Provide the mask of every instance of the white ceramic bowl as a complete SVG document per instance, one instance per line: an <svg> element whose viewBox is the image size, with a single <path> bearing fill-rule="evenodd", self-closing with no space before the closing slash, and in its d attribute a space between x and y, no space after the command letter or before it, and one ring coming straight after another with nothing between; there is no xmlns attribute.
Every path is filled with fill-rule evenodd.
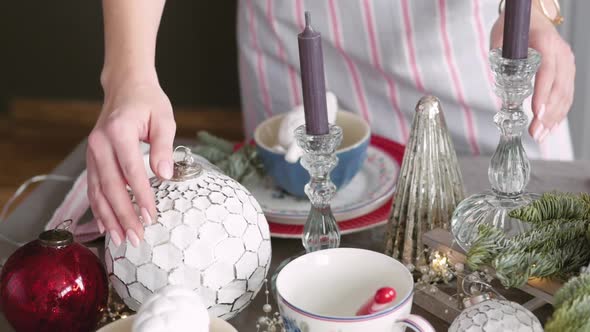
<svg viewBox="0 0 590 332"><path fill-rule="evenodd" d="M132 315L127 318L116 321L101 328L97 332L132 332L132 326L135 315ZM209 332L238 332L235 328L225 321L221 319L212 317L211 318L210 328ZM183 331L173 331L176 332L185 332Z"/></svg>

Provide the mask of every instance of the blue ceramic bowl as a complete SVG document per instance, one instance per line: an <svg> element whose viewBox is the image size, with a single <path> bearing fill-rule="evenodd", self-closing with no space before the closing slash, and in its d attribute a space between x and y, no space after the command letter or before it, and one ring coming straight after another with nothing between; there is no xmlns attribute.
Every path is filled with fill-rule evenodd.
<svg viewBox="0 0 590 332"><path fill-rule="evenodd" d="M305 196L304 187L309 181L309 173L298 163L290 163L285 160L285 155L272 149L277 143L278 132L283 115L276 115L261 123L255 130L254 138L258 153L264 165L266 173L271 176L276 184L284 190L293 195L301 197ZM336 152L339 162L331 174L331 178L338 190L348 184L361 168L365 160L370 139L370 127L364 119L353 113L345 111L339 111L335 123L343 129L343 140Z"/></svg>

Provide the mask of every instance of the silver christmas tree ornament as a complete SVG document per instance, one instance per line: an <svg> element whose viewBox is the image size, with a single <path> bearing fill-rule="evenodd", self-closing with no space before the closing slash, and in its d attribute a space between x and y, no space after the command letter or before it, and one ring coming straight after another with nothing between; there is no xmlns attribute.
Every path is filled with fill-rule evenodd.
<svg viewBox="0 0 590 332"><path fill-rule="evenodd" d="M449 229L450 225L450 220L456 206L464 197L463 183L455 151L445 121L440 101L435 96L425 96L418 102L409 141L406 148L398 181L391 215L389 219L385 253L401 260L404 264L426 265L427 261L422 240L423 234L435 228Z"/></svg>

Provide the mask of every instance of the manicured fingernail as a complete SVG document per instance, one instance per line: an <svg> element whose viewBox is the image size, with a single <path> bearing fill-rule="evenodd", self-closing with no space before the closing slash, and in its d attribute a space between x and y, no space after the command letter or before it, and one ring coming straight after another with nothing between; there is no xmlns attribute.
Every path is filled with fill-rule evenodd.
<svg viewBox="0 0 590 332"><path fill-rule="evenodd" d="M536 118L541 119L543 116L545 112L546 106L545 108L545 104L542 104L540 108L538 114L537 112Z"/></svg>
<svg viewBox="0 0 590 332"><path fill-rule="evenodd" d="M151 217L147 209L145 208L141 208L141 216L143 219L145 223L145 225L151 225L153 222Z"/></svg>
<svg viewBox="0 0 590 332"><path fill-rule="evenodd" d="M542 143L546 137L549 133L550 131L547 129L545 129L541 135L539 139L539 143Z"/></svg>
<svg viewBox="0 0 590 332"><path fill-rule="evenodd" d="M173 171L171 163L168 161L160 161L158 165L158 171L160 174L160 176L166 179L170 179L172 177L173 173Z"/></svg>
<svg viewBox="0 0 590 332"><path fill-rule="evenodd" d="M137 235L132 229L128 229L127 232L127 239L133 246L137 248L139 246L140 242L140 241Z"/></svg>
<svg viewBox="0 0 590 332"><path fill-rule="evenodd" d="M100 234L103 234L105 232L105 228L101 220L99 219L96 220L97 224Z"/></svg>
<svg viewBox="0 0 590 332"><path fill-rule="evenodd" d="M111 231L110 232L110 236L111 240L117 247L121 245L121 239L118 233L114 230L113 230Z"/></svg>
<svg viewBox="0 0 590 332"><path fill-rule="evenodd" d="M541 136L543 131L544 131L544 127L542 123L540 121L539 124L535 130L533 134L533 137L535 141L539 141L540 137Z"/></svg>

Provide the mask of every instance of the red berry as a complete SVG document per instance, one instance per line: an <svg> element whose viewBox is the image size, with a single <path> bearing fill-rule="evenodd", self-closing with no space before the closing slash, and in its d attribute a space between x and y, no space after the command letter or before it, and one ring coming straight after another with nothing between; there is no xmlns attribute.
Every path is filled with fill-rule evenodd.
<svg viewBox="0 0 590 332"><path fill-rule="evenodd" d="M384 287L377 290L377 291L374 299L377 304L384 304L392 302L396 297L396 290L390 287Z"/></svg>

